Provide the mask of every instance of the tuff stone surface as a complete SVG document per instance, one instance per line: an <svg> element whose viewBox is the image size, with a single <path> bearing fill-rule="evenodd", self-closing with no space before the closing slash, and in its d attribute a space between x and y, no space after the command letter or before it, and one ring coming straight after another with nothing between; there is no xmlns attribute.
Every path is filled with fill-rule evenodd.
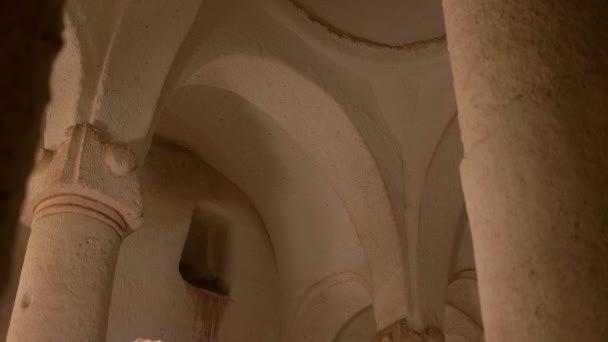
<svg viewBox="0 0 608 342"><path fill-rule="evenodd" d="M462 324L478 306L473 279L448 297L457 310L474 309L447 317L443 327L446 283L462 270L475 268L470 244L462 243L468 235L456 163L460 158L453 92L438 0L327 1L301 0L321 16L282 0L191 0L69 1L66 16L65 45L52 76L53 104L46 112L44 149L31 182L31 203L24 212L24 223L31 224L33 208L37 205L32 232L58 234L67 231L42 226L51 215L67 210L103 225L109 240L126 233L119 213L138 211L128 204L130 186L120 186L137 173L151 177L143 183L146 227L122 242L109 320L108 341L132 341L138 338L188 341L197 326L214 323L208 316L195 314L209 306L184 297L184 280L178 271L185 233L194 220L191 206L203 204L207 217L199 225L216 224L215 216L230 224L231 241L225 251L230 298L216 335L221 341L308 342L312 341L369 342L377 331L404 317L415 332L433 325L457 337L479 336L480 326ZM187 168L190 160L203 159L237 187L251 204L246 221L225 201L207 201L223 193L222 180L199 168ZM175 149L146 154L153 134L160 135L196 154L184 159ZM77 123L92 123L101 130L86 132L78 143L74 139L62 146L67 128ZM26 301L29 312L42 302L30 293ZM358 320L351 319L364 308L368 313ZM95 160L77 155L80 148ZM417 24L433 25L432 33ZM44 276L69 274L69 269Z"/></svg>
<svg viewBox="0 0 608 342"><path fill-rule="evenodd" d="M474 241L485 336L487 341L604 341L608 332L608 264L605 259L608 252L608 172L608 94L608 22L605 17L608 7L606 1L448 0L444 0L445 18L465 154L461 167L463 186Z"/></svg>
<svg viewBox="0 0 608 342"><path fill-rule="evenodd" d="M39 203L50 197L75 194L93 199L104 204L112 212L117 212L126 223L124 228L125 232L136 229L143 223L142 206L139 185L139 174L134 171L135 165L135 156L126 146L106 141L99 130L90 124L72 126L66 133L65 141L54 154L43 157L31 181L30 191L22 219L25 224L29 225L35 210Z"/></svg>
<svg viewBox="0 0 608 342"><path fill-rule="evenodd" d="M117 144L112 144L106 146L104 157L104 161L107 167L117 176L125 176L136 168L136 161L134 153L127 147L123 145Z"/></svg>
<svg viewBox="0 0 608 342"><path fill-rule="evenodd" d="M27 342L46 341L50 342L79 341L104 342L107 330L107 323L115 268L117 260L121 237L110 229L106 223L90 215L77 212L68 207L65 211L51 215L38 217L33 223L11 320L7 341L12 342Z"/></svg>

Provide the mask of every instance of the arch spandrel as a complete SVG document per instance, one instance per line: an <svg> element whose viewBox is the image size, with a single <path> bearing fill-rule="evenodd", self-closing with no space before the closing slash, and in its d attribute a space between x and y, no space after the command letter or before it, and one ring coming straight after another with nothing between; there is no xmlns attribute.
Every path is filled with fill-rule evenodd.
<svg viewBox="0 0 608 342"><path fill-rule="evenodd" d="M406 296L405 277L407 270L404 266L402 251L400 245L405 237L400 236L387 191L376 162L365 141L340 105L327 93L312 82L283 63L262 57L237 54L222 57L203 66L188 78L185 83L205 85L226 89L238 94L270 115L274 121L304 149L320 167L344 203L355 226L372 272L376 314L379 325L388 324L405 315L409 306Z"/></svg>

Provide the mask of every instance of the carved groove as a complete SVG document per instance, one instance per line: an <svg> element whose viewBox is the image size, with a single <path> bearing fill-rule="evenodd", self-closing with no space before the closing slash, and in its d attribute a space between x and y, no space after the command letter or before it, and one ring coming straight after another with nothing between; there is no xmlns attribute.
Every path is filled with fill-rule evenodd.
<svg viewBox="0 0 608 342"><path fill-rule="evenodd" d="M61 214L72 214L85 216L96 220L103 223L109 227L122 239L126 234L128 226L123 216L114 208L104 203L83 195L72 193L62 193L49 196L39 201L34 208L34 215L33 220L34 222L40 219L51 216Z"/></svg>
<svg viewBox="0 0 608 342"><path fill-rule="evenodd" d="M312 10L307 8L296 0L289 0L290 3L297 9L304 13L309 20L322 26L331 34L343 39L347 39L353 42L359 43L374 48L389 49L399 51L409 51L423 48L433 44L444 43L446 42L446 34L437 37L396 45L379 42L353 34L344 31L336 27Z"/></svg>
<svg viewBox="0 0 608 342"><path fill-rule="evenodd" d="M90 201L94 203L102 206L108 209L118 216L121 222L121 226L127 227L127 222L123 215L119 211L113 207L103 202L97 200L91 197L76 193L56 193L58 194L51 195L40 200L38 202L33 208L33 212L36 213L37 209L42 203L56 198L63 197L69 197L71 196L83 199L87 201Z"/></svg>

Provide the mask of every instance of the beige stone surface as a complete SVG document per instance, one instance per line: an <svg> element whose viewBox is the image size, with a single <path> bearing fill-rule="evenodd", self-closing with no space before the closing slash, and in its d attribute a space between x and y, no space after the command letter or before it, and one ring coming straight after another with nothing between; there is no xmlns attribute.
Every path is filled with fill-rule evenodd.
<svg viewBox="0 0 608 342"><path fill-rule="evenodd" d="M608 332L608 264L606 260L608 249L608 198L605 190L608 186L608 115L608 70L605 62L608 57L608 23L605 19L606 1L503 1L445 0L444 7L448 39L465 154L461 168L465 198L473 236L486 341L604 341Z"/></svg>
<svg viewBox="0 0 608 342"><path fill-rule="evenodd" d="M33 224L12 316L7 341L23 342L32 341L105 341L108 315L114 272L121 238L105 224L93 218L76 213L67 213L38 218Z"/></svg>
<svg viewBox="0 0 608 342"><path fill-rule="evenodd" d="M24 261L7 339L9 341L53 341L74 340L105 341L108 321L108 315L114 275L120 244L123 238L142 223L141 204L137 175L133 173L116 176L104 162L105 145L98 130L89 125L79 125L69 129L64 141L48 162L37 164L44 171L35 174L41 179L32 178L32 182L39 187L25 208L32 211L30 236Z"/></svg>
<svg viewBox="0 0 608 342"><path fill-rule="evenodd" d="M166 341L207 341L211 337L221 341L352 342L341 331L371 337L405 318L411 331L445 330L446 340L476 342L481 334L473 252L457 166L462 154L450 66L439 0L378 1L248 0L173 1L169 0L121 0L93 1L69 0L65 14L64 48L50 78L53 95L46 117L43 143L22 213L22 222L31 226L34 207L50 188L87 195L124 212L127 224L116 225L114 213L92 214L126 237L120 248L108 314L99 302L89 312L74 299L69 305L88 314L100 313L95 329L101 330L107 314L107 341L125 342L143 338ZM200 257L200 267L225 281L229 300L223 312L216 310L183 278L179 268L185 244L190 264ZM227 232L224 242L211 237L193 253L188 231L210 228ZM62 148L66 130L78 123L81 141ZM74 247L57 248L58 256L74 258ZM60 283L63 271L45 275L46 281ZM92 273L110 259L89 260ZM46 254L51 248L31 247ZM84 204L69 198L71 207ZM95 254L92 246L81 251ZM109 281L109 273L99 279Z"/></svg>
<svg viewBox="0 0 608 342"><path fill-rule="evenodd" d="M443 19L441 15L441 0L384 0L371 2L362 0L290 0L305 13L312 20L323 24L330 30L347 38L361 43L395 49L422 40L437 38L444 34Z"/></svg>
<svg viewBox="0 0 608 342"><path fill-rule="evenodd" d="M224 260L217 273L229 286L229 300L219 320L219 341L279 341L280 318L278 277L272 245L258 213L245 196L223 176L192 153L161 139L157 139L151 147L142 176L142 193L146 220L143 228L126 238L121 247L112 296L107 340L111 342L131 341L143 336L152 340L205 341L205 332L210 322L203 320L209 308L199 289L194 288L183 279L178 268L189 229L197 229L192 223L194 210L204 218L198 223L204 225L219 221L227 233L225 249L222 253Z"/></svg>

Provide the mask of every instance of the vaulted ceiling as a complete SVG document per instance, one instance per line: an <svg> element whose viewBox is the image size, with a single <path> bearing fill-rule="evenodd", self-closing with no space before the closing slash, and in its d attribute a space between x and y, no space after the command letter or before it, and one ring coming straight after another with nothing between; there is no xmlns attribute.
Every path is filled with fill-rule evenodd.
<svg viewBox="0 0 608 342"><path fill-rule="evenodd" d="M46 149L55 150L67 127L77 122L91 122L105 129L110 137L130 145L142 162L154 134L186 147L221 173L247 196L258 211L271 240L280 278L282 319L288 336L324 323L317 336L335 336L351 320L369 325L364 315L353 317L369 306L378 329L406 316L415 328L433 325L453 327L462 316L470 320L472 332L480 330L475 305L467 305L475 270L455 287L451 285L474 266L458 172L461 149L440 1L246 0L175 1L169 0L119 0L103 2L71 0L67 9L66 45L52 77L53 99L48 109L44 143ZM464 316L445 311L445 303L462 310ZM315 321L321 313L329 315L321 322ZM300 319L303 325L289 326Z"/></svg>

